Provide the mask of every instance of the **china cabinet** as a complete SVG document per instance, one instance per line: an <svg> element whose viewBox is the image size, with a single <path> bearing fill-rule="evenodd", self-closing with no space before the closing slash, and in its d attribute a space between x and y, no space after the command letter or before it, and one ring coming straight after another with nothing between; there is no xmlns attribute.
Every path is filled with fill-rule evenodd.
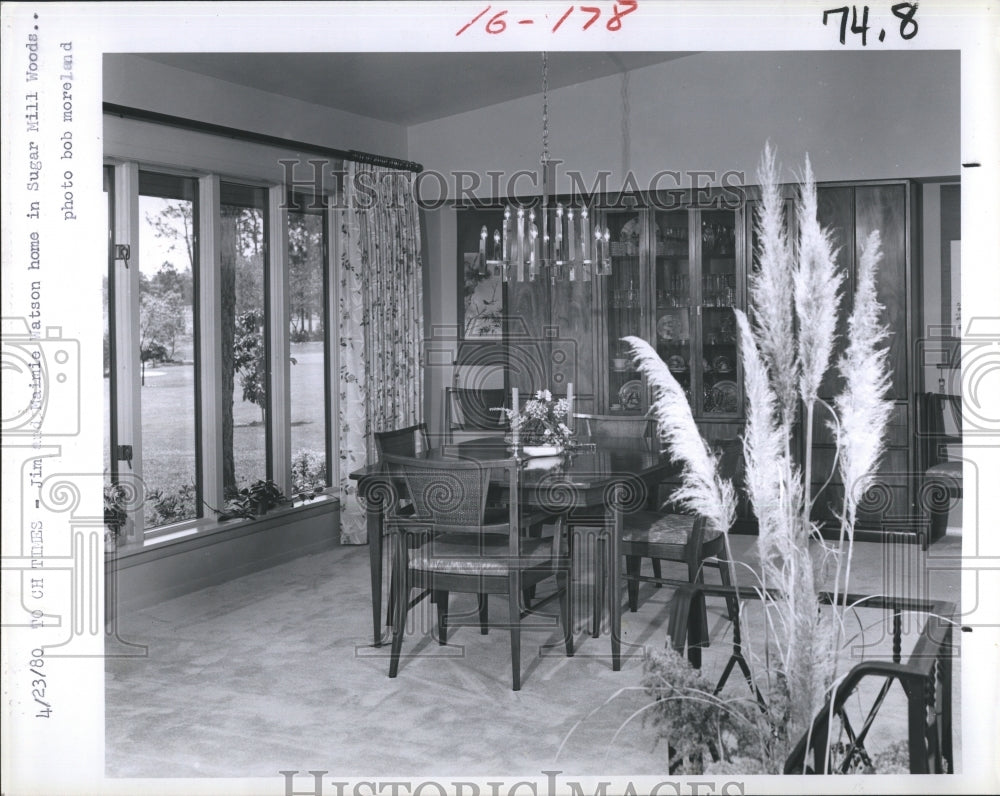
<svg viewBox="0 0 1000 796"><path fill-rule="evenodd" d="M697 420L738 422L742 413L742 386L733 307L745 307L743 209L698 208L614 210L605 213L603 222L611 233L612 273L605 286L604 365L608 413L636 414L648 410L650 395L629 360L620 338L635 334L655 343L656 349L684 390Z"/></svg>
<svg viewBox="0 0 1000 796"><path fill-rule="evenodd" d="M560 394L571 381L575 385L578 411L630 415L648 411L651 391L633 366L621 339L632 334L651 342L683 388L703 436L710 442L742 435L745 422L744 390L734 310L748 308L748 277L756 267L754 216L757 200L756 188L748 187L745 202L725 204L719 196L687 196L685 200L657 203L646 197L638 205L595 210L598 226L607 228L612 273L584 281L549 277L503 285L503 342L507 384L527 391L545 385ZM912 269L917 245L913 220L917 192L911 180L819 184L818 220L830 230L839 268L845 277L834 359L842 350L863 242L871 230L880 230L883 255L876 285L890 334L888 343L893 407L885 454L874 486L863 496L859 526L884 530L920 530L922 513L912 475L915 471L914 406L918 373L910 359L917 337L919 285ZM839 505L844 486L837 475L832 432L824 419L814 426L815 519L830 520L826 506ZM470 211L468 240L462 252L473 251L486 211ZM793 187L785 193L786 217L791 238L796 236ZM832 373L822 385L820 396L828 402L840 391L839 377ZM805 446L801 438L795 442L800 454Z"/></svg>

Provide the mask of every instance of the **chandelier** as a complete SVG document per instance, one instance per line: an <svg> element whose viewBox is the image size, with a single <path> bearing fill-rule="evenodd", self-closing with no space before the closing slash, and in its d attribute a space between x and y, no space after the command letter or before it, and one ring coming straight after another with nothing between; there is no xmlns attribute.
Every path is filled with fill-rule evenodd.
<svg viewBox="0 0 1000 796"><path fill-rule="evenodd" d="M611 274L610 233L607 226L601 226L598 210L584 204L564 204L553 197L554 179L548 144L548 53L542 52L542 93L543 97L541 166L543 187L540 206L506 203L500 229L494 230L491 247L487 227L483 225L480 235L480 260L500 273L503 281L532 281L546 275L551 281L589 281L593 275L603 276Z"/></svg>

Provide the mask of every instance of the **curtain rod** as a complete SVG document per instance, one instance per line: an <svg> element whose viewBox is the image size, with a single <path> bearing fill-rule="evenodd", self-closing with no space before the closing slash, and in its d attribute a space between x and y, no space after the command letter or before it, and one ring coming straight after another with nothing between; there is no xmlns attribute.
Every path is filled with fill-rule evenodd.
<svg viewBox="0 0 1000 796"><path fill-rule="evenodd" d="M424 169L421 164L388 156L354 150L342 150L281 137L247 131L230 127L112 103L103 102L104 113L138 121L151 122L175 127L192 131L222 136L253 143L272 145L317 153L340 159L418 173Z"/></svg>

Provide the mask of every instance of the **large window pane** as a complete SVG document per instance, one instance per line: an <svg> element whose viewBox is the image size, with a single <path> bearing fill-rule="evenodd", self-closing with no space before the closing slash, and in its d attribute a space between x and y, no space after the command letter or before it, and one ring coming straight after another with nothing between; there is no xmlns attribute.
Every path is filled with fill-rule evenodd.
<svg viewBox="0 0 1000 796"><path fill-rule="evenodd" d="M220 363L223 397L223 481L227 498L256 481L268 478L268 399L267 348L268 344L266 290L266 193L264 189L230 183L221 183L221 209L220 282L222 335Z"/></svg>
<svg viewBox="0 0 1000 796"><path fill-rule="evenodd" d="M301 209L288 211L288 245L291 367L289 400L291 415L292 484L294 492L304 491L329 485L327 446L328 397L327 392L327 338L324 320L326 313L325 262L326 240L324 210ZM291 205L306 208L309 203L304 197Z"/></svg>
<svg viewBox="0 0 1000 796"><path fill-rule="evenodd" d="M112 410L114 397L113 372L113 324L111 314L112 301L110 292L112 288L110 282L114 272L113 245L114 220L113 215L113 167L107 166L103 168L103 193L107 223L108 264L102 282L103 352L103 406L104 432L102 436L104 475L109 478L114 475L112 454L114 431L112 419L114 415Z"/></svg>
<svg viewBox="0 0 1000 796"><path fill-rule="evenodd" d="M140 171L139 184L139 321L141 428L143 471L147 492L144 521L145 529L202 516L198 459L198 418L196 278L197 251L194 231L197 227L196 180Z"/></svg>

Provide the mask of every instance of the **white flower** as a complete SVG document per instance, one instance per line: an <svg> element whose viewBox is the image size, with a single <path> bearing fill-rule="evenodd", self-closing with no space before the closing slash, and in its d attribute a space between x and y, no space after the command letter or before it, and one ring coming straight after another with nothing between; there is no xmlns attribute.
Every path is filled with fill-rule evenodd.
<svg viewBox="0 0 1000 796"><path fill-rule="evenodd" d="M546 390L539 390L536 394L536 398L543 401L547 402L551 402L552 398L552 394L549 390L545 389Z"/></svg>

